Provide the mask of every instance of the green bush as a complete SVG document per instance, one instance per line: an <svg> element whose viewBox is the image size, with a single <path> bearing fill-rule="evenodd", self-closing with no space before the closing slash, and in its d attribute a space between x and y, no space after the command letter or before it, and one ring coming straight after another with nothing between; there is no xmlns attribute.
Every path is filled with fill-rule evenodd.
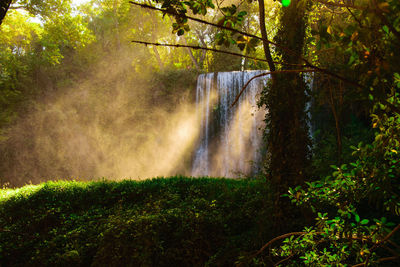
<svg viewBox="0 0 400 267"><path fill-rule="evenodd" d="M49 182L35 186L27 186L16 190L6 189L0 190L0 262L5 266L106 266L200 266L209 265L216 266L233 265L243 251L254 251L273 235L270 225L271 204L267 197L270 192L265 182L250 180L240 180L174 177L142 181L100 182Z"/></svg>

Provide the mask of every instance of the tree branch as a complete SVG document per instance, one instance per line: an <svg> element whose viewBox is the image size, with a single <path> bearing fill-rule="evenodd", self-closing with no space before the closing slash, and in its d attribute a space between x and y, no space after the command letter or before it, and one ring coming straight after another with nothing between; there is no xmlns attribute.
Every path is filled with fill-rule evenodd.
<svg viewBox="0 0 400 267"><path fill-rule="evenodd" d="M267 60L265 59L254 57L249 56L238 53L222 50L211 48L206 47L189 45L175 44L166 44L151 42L143 41L133 40L130 42L134 43L143 44L147 46L148 45L158 46L187 48L205 50L210 51L227 54L235 56L243 57L259 61L267 62Z"/></svg>
<svg viewBox="0 0 400 267"><path fill-rule="evenodd" d="M363 27L362 23L351 10L349 7L346 7L346 8L351 15L358 24L359 24L360 28L364 28L364 25Z"/></svg>
<svg viewBox="0 0 400 267"><path fill-rule="evenodd" d="M378 247L392 237L400 228L400 224L396 226L385 238L380 241L375 245L372 247L370 251L372 251Z"/></svg>
<svg viewBox="0 0 400 267"><path fill-rule="evenodd" d="M271 74L286 73L299 73L304 72L302 73L311 72L319 72L318 70L312 69L313 70L307 69L300 69L298 70L283 70L266 72L258 75L253 76L252 78L248 80L239 93L236 97L231 106L232 107L237 103L240 97L244 91L253 80L257 78Z"/></svg>
<svg viewBox="0 0 400 267"><path fill-rule="evenodd" d="M262 253L263 251L275 242L282 239L295 235L301 235L299 236L309 233L307 232L292 232L274 238L268 242L252 256L255 257Z"/></svg>
<svg viewBox="0 0 400 267"><path fill-rule="evenodd" d="M400 228L400 224L399 224L387 235L382 240L375 244L374 245L370 250L370 252L374 251L377 248L381 246L393 236ZM385 261L394 260L399 258L398 256L394 256L394 257L383 258L378 260L378 262ZM365 262L364 262L360 264L354 265L351 267L357 267L366 266L368 265L369 257L370 256L368 256Z"/></svg>
<svg viewBox="0 0 400 267"><path fill-rule="evenodd" d="M268 242L260 249L254 254L250 257L253 258L257 256L262 253L265 249L269 247L275 242L282 239L292 236L296 235L299 236L306 234L310 232L292 232L274 238ZM400 224L399 224L387 235L380 241L373 246L370 250L371 252L378 247L387 241L389 242L391 237L399 230L400 230ZM397 260L400 258L398 254L395 252L391 252L396 255L389 257L382 258L377 260L377 262L381 262ZM359 267L366 266L366 262L365 262L351 266L354 267ZM291 258L294 255L292 255L287 258L284 259L277 263L281 263ZM261 74L253 77L252 79L264 75L268 74L269 73ZM313 234L324 234L324 232L316 232ZM360 240L357 238L352 238L355 239ZM299 72L302 70L298 70ZM361 238L361 240L365 240L363 239Z"/></svg>
<svg viewBox="0 0 400 267"><path fill-rule="evenodd" d="M275 264L273 265L276 266L277 266L290 259L294 256L293 254L289 256L288 257L281 260Z"/></svg>

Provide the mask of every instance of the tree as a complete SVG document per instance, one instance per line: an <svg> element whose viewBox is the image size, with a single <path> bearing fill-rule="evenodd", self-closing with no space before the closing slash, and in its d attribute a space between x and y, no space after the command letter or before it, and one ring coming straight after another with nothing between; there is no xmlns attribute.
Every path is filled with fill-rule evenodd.
<svg viewBox="0 0 400 267"><path fill-rule="evenodd" d="M310 161L310 140L307 121L306 108L307 97L306 92L307 86L301 73L272 73L272 80L270 86L264 89L260 104L264 104L268 111L266 116L268 157L268 165L269 175L275 190L275 217L277 226L284 226L287 218L294 213L283 207L281 196L289 188L303 183L309 174L308 169ZM306 30L308 1L295 0L287 7L283 7L280 22L280 27L275 38L277 44L275 57L280 58L284 64L276 66L278 70L295 70L302 65ZM270 63L270 70L274 70L275 66Z"/></svg>

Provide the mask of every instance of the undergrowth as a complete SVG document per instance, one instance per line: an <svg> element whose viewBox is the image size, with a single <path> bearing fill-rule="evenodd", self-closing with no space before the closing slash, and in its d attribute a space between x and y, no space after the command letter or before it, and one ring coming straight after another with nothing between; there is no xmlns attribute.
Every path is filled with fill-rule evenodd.
<svg viewBox="0 0 400 267"><path fill-rule="evenodd" d="M60 181L27 186L17 189L0 189L0 261L3 266L167 266L232 266L244 251L254 251L272 236L270 224L271 205L267 197L269 190L266 181L199 178L171 177L140 181L127 180L123 181L72 182Z"/></svg>

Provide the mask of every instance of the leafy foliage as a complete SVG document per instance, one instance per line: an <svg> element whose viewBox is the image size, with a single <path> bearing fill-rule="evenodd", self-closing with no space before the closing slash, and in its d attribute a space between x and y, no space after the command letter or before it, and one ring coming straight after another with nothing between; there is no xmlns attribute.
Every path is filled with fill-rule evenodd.
<svg viewBox="0 0 400 267"><path fill-rule="evenodd" d="M400 133L400 123L398 91L400 87L398 79L399 63L392 60L399 57L397 46L399 41L397 34L399 24L393 18L398 12L399 3L391 1L372 2L371 6L386 7L373 12L368 7L362 12L350 15L356 20L346 25L340 23L328 27L321 25L319 36L320 48L330 48L333 44L342 43L335 49L337 54L345 55L341 70L347 70L347 75L358 74L360 84L357 89L360 98L369 99L371 110L371 125L375 132L375 139L369 144L353 146L352 161L338 166L332 166L335 170L331 175L313 182L306 183L306 188L298 187L289 189L288 196L292 202L305 208L310 208L317 217L315 226L305 228L301 235L295 234L284 240L280 247L271 250L281 264L295 266L302 265L313 266L328 265L341 266L354 265L358 266L379 265L391 266L389 261L399 260L398 244L399 214L400 199L399 168L400 158L398 153Z"/></svg>
<svg viewBox="0 0 400 267"><path fill-rule="evenodd" d="M270 235L268 210L271 206L266 197L269 193L265 183L259 181L206 178L195 179L180 177L166 179L160 178L140 182L134 181L111 182L107 181L83 183L77 182L50 182L35 186L28 186L17 189L4 189L0 191L0 239L1 245L0 260L3 264L16 266L35 265L48 265L63 266L72 264L76 266L103 265L119 265L127 266L150 265L165 266L178 265L183 266L232 265L241 252L255 249Z"/></svg>
<svg viewBox="0 0 400 267"><path fill-rule="evenodd" d="M400 194L399 171L400 157L398 153L398 141L400 137L400 114L390 115L386 114L381 117L375 115L373 119L375 127L380 128L373 143L368 145L359 144L358 147L353 147L356 160L348 165L344 164L340 167L332 166L335 170L332 175L318 181L307 183L308 187L304 190L299 187L289 190L289 197L295 204L309 207L318 214L316 226L312 228L306 228L304 235L296 239L293 237L286 239L280 249L273 250L276 256L291 257L290 262L302 261L306 265L319 265L332 264L340 266L347 264L355 264L365 262L372 264L381 262L397 250L397 246L390 248L394 243L389 239L399 228L392 229L395 223L399 223L400 205L399 192ZM386 108L382 105L377 105L377 109ZM391 217L392 223L386 219Z"/></svg>

